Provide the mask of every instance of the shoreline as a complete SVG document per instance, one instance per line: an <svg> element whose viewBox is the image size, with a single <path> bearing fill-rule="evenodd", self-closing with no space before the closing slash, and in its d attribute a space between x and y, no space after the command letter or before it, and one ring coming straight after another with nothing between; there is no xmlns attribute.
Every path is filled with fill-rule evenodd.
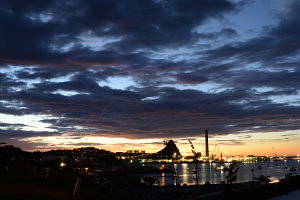
<svg viewBox="0 0 300 200"><path fill-rule="evenodd" d="M300 175L295 175L297 176L293 176L281 179L276 183L260 183L255 181L242 183L236 183L231 185L227 184L214 184L183 186L168 185L166 186L138 187L130 188L130 186L126 187L114 192L114 194L120 194L120 199L135 199L164 200L173 199L171 200L182 199L198 199L209 200L230 199L234 200L243 199L253 199L257 200L262 199L267 199L279 196L300 189Z"/></svg>

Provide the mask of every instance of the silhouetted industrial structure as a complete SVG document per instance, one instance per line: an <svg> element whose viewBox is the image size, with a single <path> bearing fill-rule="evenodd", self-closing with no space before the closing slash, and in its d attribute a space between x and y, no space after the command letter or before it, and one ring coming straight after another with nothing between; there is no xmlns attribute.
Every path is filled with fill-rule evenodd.
<svg viewBox="0 0 300 200"><path fill-rule="evenodd" d="M205 129L205 141L206 153L206 157L209 158L209 150L208 137L208 131L209 130Z"/></svg>

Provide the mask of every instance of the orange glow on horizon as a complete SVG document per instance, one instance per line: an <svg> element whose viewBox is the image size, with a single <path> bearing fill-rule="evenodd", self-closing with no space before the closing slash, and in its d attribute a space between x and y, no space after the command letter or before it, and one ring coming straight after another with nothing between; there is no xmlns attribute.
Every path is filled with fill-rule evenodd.
<svg viewBox="0 0 300 200"><path fill-rule="evenodd" d="M225 156L235 156L239 155L243 156L252 155L260 156L267 155L271 156L280 155L296 155L300 153L299 145L300 139L300 135L295 131L288 131L290 132L270 133L263 133L241 134L236 135L232 134L223 136L211 136L209 139L210 156L213 152L219 158L221 153ZM68 134L60 136L44 136L23 138L18 140L17 146L24 150L31 151L39 150L40 151L46 151L54 149L70 149L82 147L93 146L100 149L108 150L114 152L125 152L128 150L133 150L146 151L146 153L155 153L164 148L163 138L149 139L138 139L116 138L97 136L84 136L78 140L73 138ZM190 143L188 143L188 139L192 139L196 152L205 152L204 139L204 133L203 137L193 138L175 138L174 140L181 153L185 152L188 155L192 155ZM292 135L290 139L279 140L283 134L288 134ZM31 149L26 144L28 143L33 144Z"/></svg>

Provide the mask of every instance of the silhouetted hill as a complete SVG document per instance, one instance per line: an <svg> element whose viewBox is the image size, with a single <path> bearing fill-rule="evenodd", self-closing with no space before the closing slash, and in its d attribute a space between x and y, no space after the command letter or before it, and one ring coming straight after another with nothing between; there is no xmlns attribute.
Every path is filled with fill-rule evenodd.
<svg viewBox="0 0 300 200"><path fill-rule="evenodd" d="M0 158L5 160L10 159L13 157L24 157L29 155L29 153L24 151L17 147L15 147L11 145L5 145L7 146L0 147Z"/></svg>
<svg viewBox="0 0 300 200"><path fill-rule="evenodd" d="M162 150L157 153L158 156L164 158L172 159L173 158L178 158L182 157L179 151L179 150L173 140L170 140Z"/></svg>

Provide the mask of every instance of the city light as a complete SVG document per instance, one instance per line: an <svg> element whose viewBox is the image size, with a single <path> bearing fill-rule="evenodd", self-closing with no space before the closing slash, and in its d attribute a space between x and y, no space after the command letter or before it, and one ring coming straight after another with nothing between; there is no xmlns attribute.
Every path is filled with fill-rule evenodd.
<svg viewBox="0 0 300 200"><path fill-rule="evenodd" d="M278 180L275 180L268 183L274 184L272 183L279 183L281 181L277 179Z"/></svg>

